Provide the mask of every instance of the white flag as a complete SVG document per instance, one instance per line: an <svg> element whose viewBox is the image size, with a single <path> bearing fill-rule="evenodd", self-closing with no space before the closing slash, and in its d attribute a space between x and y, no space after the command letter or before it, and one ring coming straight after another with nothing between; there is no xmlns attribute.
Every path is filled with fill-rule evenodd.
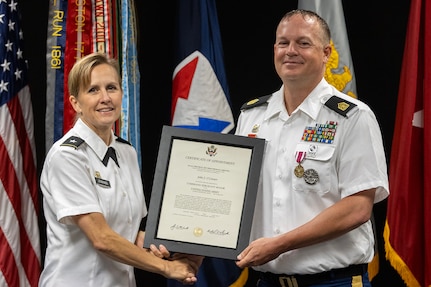
<svg viewBox="0 0 431 287"><path fill-rule="evenodd" d="M327 64L327 69L325 73L325 79L339 90L357 99L356 84L354 74L353 62L352 61L345 22L342 0L328 0L324 1L318 0L298 0L298 8L313 11L320 15L329 25L331 32L331 44L333 47L331 56Z"/></svg>

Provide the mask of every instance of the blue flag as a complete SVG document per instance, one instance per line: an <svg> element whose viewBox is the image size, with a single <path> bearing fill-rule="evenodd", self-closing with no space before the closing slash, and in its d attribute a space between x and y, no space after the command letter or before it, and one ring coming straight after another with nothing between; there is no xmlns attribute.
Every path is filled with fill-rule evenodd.
<svg viewBox="0 0 431 287"><path fill-rule="evenodd" d="M234 122L230 102L226 76L223 60L223 52L216 7L214 0L177 0L178 12L176 26L176 67L173 74L172 107L171 113L172 119L172 126L225 133L230 132L234 126ZM233 260L205 257L198 274L198 281L194 286L199 287L229 287L244 286L248 277L248 270L238 268ZM168 287L184 286L182 284L174 280L168 280Z"/></svg>
<svg viewBox="0 0 431 287"><path fill-rule="evenodd" d="M121 6L121 46L122 83L123 93L122 110L120 134L122 138L128 140L135 148L137 150L139 166L142 167L141 156L140 127L140 73L138 65L137 37L136 14L134 0L128 0L126 1L119 1Z"/></svg>
<svg viewBox="0 0 431 287"><path fill-rule="evenodd" d="M215 0L179 0L178 9L176 40L176 67L173 74L172 109L171 114L172 126L227 133L233 129L234 123L230 102L223 59L223 53L216 9Z"/></svg>

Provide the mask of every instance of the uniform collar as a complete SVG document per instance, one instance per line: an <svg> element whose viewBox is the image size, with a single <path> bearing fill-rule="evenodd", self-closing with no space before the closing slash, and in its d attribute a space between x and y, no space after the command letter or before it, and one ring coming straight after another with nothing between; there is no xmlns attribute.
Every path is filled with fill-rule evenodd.
<svg viewBox="0 0 431 287"><path fill-rule="evenodd" d="M283 94L283 85L278 91L274 92L272 96L267 100L268 104L267 108L264 115L264 119L265 121L271 118L276 116L285 114L287 117L287 112L285 108Z"/></svg>
<svg viewBox="0 0 431 287"><path fill-rule="evenodd" d="M297 109L300 110L306 114L314 120L316 120L319 113L321 109L323 104L330 98L333 93L333 89L331 87L323 77L321 82L317 85L307 97L301 104Z"/></svg>
<svg viewBox="0 0 431 287"><path fill-rule="evenodd" d="M101 138L89 127L80 119L78 119L75 124L74 128L78 134L97 155L101 161L102 161L109 147L111 146L115 148L115 140L116 136L114 134L112 130L111 133L111 142L109 146L107 146Z"/></svg>
<svg viewBox="0 0 431 287"><path fill-rule="evenodd" d="M306 114L314 120L316 119L320 111L322 106L330 97L334 93L332 88L323 77L321 81L312 91L290 116L292 116L300 111ZM287 120L289 117L286 110L284 102L284 84L278 91L274 92L272 97L268 101L268 107L265 114L265 120L266 120L277 115L283 120Z"/></svg>

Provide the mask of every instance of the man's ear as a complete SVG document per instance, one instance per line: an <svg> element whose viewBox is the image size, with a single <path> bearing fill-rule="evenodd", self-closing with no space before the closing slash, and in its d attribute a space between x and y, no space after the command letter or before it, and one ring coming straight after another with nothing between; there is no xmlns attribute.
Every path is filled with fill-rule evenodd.
<svg viewBox="0 0 431 287"><path fill-rule="evenodd" d="M329 60L332 52L332 47L331 45L327 45L324 49L323 51L324 51L325 58L325 62L326 64Z"/></svg>

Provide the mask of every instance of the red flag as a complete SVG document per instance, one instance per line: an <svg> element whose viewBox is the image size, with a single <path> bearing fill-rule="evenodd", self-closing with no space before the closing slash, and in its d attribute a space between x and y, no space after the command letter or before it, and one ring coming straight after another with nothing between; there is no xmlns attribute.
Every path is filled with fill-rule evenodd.
<svg viewBox="0 0 431 287"><path fill-rule="evenodd" d="M66 26L66 41L64 61L64 87L69 87L68 86L68 75L75 62L84 56L92 52L92 22L93 16L92 1L69 1L67 9ZM69 93L67 88L65 88L63 95L64 110L63 111L63 132L66 133L73 126L75 117L75 112L69 102Z"/></svg>
<svg viewBox="0 0 431 287"><path fill-rule="evenodd" d="M96 51L108 54L110 57L117 58L121 67L123 95L121 119L114 124L114 132L118 135L127 140L134 146L138 153L139 163L141 158L139 111L140 102L139 85L140 76L137 58L136 15L134 0L123 1L119 0L97 0L87 1L49 0L49 6L47 44L47 78L45 128L46 150L48 151L54 142L59 139L75 124L75 112L69 102L68 83L68 76L69 72L77 60L88 54Z"/></svg>
<svg viewBox="0 0 431 287"><path fill-rule="evenodd" d="M412 0L411 5L404 51L404 56L401 74L394 134L390 164L389 179L391 194L388 199L387 218L384 232L386 256L390 263L409 287L431 285L431 247L430 243L431 227L431 167L427 164L431 159L431 133L425 131L431 129L431 3L426 0Z"/></svg>
<svg viewBox="0 0 431 287"><path fill-rule="evenodd" d="M0 278L0 286L38 286L41 265L40 244L38 222L38 194L33 119L33 114L28 84L27 63L24 57L22 32L20 28L20 19L17 1L0 1L0 141Z"/></svg>

